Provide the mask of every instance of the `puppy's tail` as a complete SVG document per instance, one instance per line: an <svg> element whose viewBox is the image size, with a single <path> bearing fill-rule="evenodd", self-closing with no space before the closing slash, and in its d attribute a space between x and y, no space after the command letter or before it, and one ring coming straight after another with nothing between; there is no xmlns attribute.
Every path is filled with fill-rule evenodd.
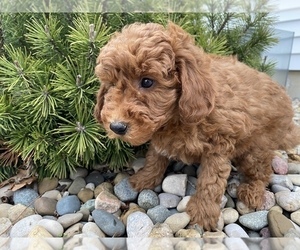
<svg viewBox="0 0 300 250"><path fill-rule="evenodd" d="M293 123L291 123L290 127L288 130L288 132L281 142L280 145L280 149L285 150L293 149L294 148L299 145L300 145L300 126L296 125L293 121Z"/></svg>

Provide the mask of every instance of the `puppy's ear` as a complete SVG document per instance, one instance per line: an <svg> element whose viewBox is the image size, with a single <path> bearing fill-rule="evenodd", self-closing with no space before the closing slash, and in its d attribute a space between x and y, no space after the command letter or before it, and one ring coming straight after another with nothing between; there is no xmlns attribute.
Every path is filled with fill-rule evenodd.
<svg viewBox="0 0 300 250"><path fill-rule="evenodd" d="M189 123L198 123L214 109L215 95L214 82L211 76L210 69L210 58L202 49L196 46L194 40L191 35L178 26L170 22L167 27L167 31L169 34L171 41L171 45L175 54L175 61L181 86L181 96L179 100L179 109L182 122Z"/></svg>
<svg viewBox="0 0 300 250"><path fill-rule="evenodd" d="M104 103L104 95L105 95L107 91L107 87L105 87L105 84L101 84L99 91L98 89L97 98L97 102L94 108L94 116L96 119L100 124L102 123L101 116L101 111L103 107Z"/></svg>

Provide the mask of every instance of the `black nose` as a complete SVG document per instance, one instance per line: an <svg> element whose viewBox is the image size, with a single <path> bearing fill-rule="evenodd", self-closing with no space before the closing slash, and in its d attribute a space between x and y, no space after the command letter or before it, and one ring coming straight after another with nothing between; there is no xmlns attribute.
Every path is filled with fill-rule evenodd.
<svg viewBox="0 0 300 250"><path fill-rule="evenodd" d="M127 129L127 125L125 123L121 122L112 122L110 125L110 129L115 133L119 135L123 135L126 134Z"/></svg>

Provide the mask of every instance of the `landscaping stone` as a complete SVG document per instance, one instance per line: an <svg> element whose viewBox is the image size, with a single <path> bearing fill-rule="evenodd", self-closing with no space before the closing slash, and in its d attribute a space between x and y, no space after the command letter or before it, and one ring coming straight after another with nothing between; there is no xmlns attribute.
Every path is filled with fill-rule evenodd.
<svg viewBox="0 0 300 250"><path fill-rule="evenodd" d="M239 238L249 238L249 236L246 232L242 227L235 223L230 223L232 224L229 224L224 227L224 231L227 235L228 237Z"/></svg>
<svg viewBox="0 0 300 250"><path fill-rule="evenodd" d="M268 211L259 211L255 212L243 215L239 217L239 222L244 226L252 230L257 231L268 225L267 214L268 216Z"/></svg>
<svg viewBox="0 0 300 250"><path fill-rule="evenodd" d="M56 209L58 214L61 215L72 213L74 213L80 210L80 202L77 196L75 195L71 195L69 196L63 197L62 199L57 202Z"/></svg>
<svg viewBox="0 0 300 250"><path fill-rule="evenodd" d="M154 225L149 235L150 238L169 238L174 237L173 232L169 225L166 223L158 223Z"/></svg>
<svg viewBox="0 0 300 250"><path fill-rule="evenodd" d="M98 227L108 236L113 237L111 236L118 237L123 236L125 232L125 227L123 223L117 218L113 215L104 210L97 210L95 209L92 213L93 218Z"/></svg>
<svg viewBox="0 0 300 250"><path fill-rule="evenodd" d="M275 156L272 161L272 167L275 174L283 175L287 174L288 170L288 164L286 160L278 156Z"/></svg>
<svg viewBox="0 0 300 250"><path fill-rule="evenodd" d="M33 208L34 201L38 198L39 195L38 194L35 190L28 188L23 188L14 192L13 197L14 204L21 204L27 206L29 206Z"/></svg>
<svg viewBox="0 0 300 250"><path fill-rule="evenodd" d="M71 180L75 180L78 176L79 177L85 178L88 174L88 170L85 168L81 167L77 167L74 171L70 172L69 176Z"/></svg>
<svg viewBox="0 0 300 250"><path fill-rule="evenodd" d="M57 221L57 222L61 224L64 229L68 228L73 225L80 221L82 219L83 215L82 213L71 213L69 214L65 214L59 217Z"/></svg>
<svg viewBox="0 0 300 250"><path fill-rule="evenodd" d="M162 183L162 190L166 193L174 194L175 195L184 197L186 193L187 183L187 175L185 174L173 174L175 175L170 175L165 178Z"/></svg>
<svg viewBox="0 0 300 250"><path fill-rule="evenodd" d="M159 204L159 199L157 195L154 191L148 189L144 189L146 190L141 191L138 196L138 200L137 201L139 206L147 211L147 210L156 206Z"/></svg>
<svg viewBox="0 0 300 250"><path fill-rule="evenodd" d="M185 212L181 213L174 214L167 218L164 223L168 224L171 229L173 233L175 233L181 229L185 228L188 224L190 221L190 216Z"/></svg>
<svg viewBox="0 0 300 250"><path fill-rule="evenodd" d="M128 178L125 178L116 185L114 186L114 190L115 194L121 201L125 202L132 201L136 199L138 195L138 192L132 188L128 180Z"/></svg>
<svg viewBox="0 0 300 250"><path fill-rule="evenodd" d="M282 191L277 193L276 192L275 196L277 204L283 208L285 210L291 212L293 212L299 209L300 209L300 192Z"/></svg>
<svg viewBox="0 0 300 250"><path fill-rule="evenodd" d="M104 190L96 197L95 202L95 209L101 209L106 211L110 213L114 213L116 212L120 209L121 205L121 201L114 195L109 192Z"/></svg>
<svg viewBox="0 0 300 250"><path fill-rule="evenodd" d="M42 218L42 216L35 214L36 215L31 215L26 217L14 224L12 228L11 227L10 237L27 237L29 233L36 224L37 226L38 220L39 222Z"/></svg>
<svg viewBox="0 0 300 250"><path fill-rule="evenodd" d="M85 179L81 177L76 177L68 189L68 191L70 194L77 195L81 189L85 187L86 183Z"/></svg>
<svg viewBox="0 0 300 250"><path fill-rule="evenodd" d="M58 201L50 198L45 197L41 197L41 198L36 199L34 203L34 207L37 213L41 215L55 215L56 208L57 202Z"/></svg>
<svg viewBox="0 0 300 250"><path fill-rule="evenodd" d="M99 171L94 171L92 172L87 176L85 178L86 183L92 183L96 186L97 186L104 182L104 178Z"/></svg>
<svg viewBox="0 0 300 250"><path fill-rule="evenodd" d="M41 226L47 230L53 237L62 237L64 232L64 228L63 227L59 222L54 220L44 218L39 221L38 221L37 225Z"/></svg>
<svg viewBox="0 0 300 250"><path fill-rule="evenodd" d="M269 226L270 233L272 237L284 237L284 236L288 231L289 229L294 228L294 227L290 220L282 214L279 212L273 210L269 212L267 217Z"/></svg>
<svg viewBox="0 0 300 250"><path fill-rule="evenodd" d="M137 238L147 238L149 235L153 227L153 223L152 221L147 214L138 211L129 215L127 219L127 224L126 228L127 236L130 238L134 237Z"/></svg>
<svg viewBox="0 0 300 250"><path fill-rule="evenodd" d="M159 199L159 204L166 207L167 208L173 208L177 207L181 199L180 197L174 194L166 193L162 193L158 195Z"/></svg>
<svg viewBox="0 0 300 250"><path fill-rule="evenodd" d="M56 178L49 178L47 177L43 179L38 183L38 191L40 195L42 195L46 192L54 189L58 186L58 179Z"/></svg>
<svg viewBox="0 0 300 250"><path fill-rule="evenodd" d="M79 191L77 195L79 199L83 202L85 202L93 198L94 197L94 193L93 190L92 190L88 188L85 187L83 188Z"/></svg>
<svg viewBox="0 0 300 250"><path fill-rule="evenodd" d="M30 216L35 214L34 209L21 204L18 204L11 207L10 208L7 213L7 216L13 224L14 224L19 221L26 217Z"/></svg>
<svg viewBox="0 0 300 250"><path fill-rule="evenodd" d="M152 208L148 209L147 214L150 218L152 220L153 224L159 223L163 223L171 214L171 213L166 207L161 205L158 205Z"/></svg>

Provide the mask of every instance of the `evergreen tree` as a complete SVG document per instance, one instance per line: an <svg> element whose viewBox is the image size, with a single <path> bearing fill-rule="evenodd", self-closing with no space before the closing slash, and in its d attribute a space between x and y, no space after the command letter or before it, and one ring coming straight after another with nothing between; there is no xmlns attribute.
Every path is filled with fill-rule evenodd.
<svg viewBox="0 0 300 250"><path fill-rule="evenodd" d="M100 49L108 40L112 33L121 29L124 25L135 22L157 22L165 25L170 20L180 25L194 36L198 45L203 47L205 51L222 55L235 54L238 59L262 71L271 72L273 64L262 59L260 54L275 42L272 31L272 18L266 13L253 14L249 13L210 12L206 13L98 13L29 13L1 14L0 19L1 28L0 87L0 181L12 175L22 165L31 165L41 179L46 176L66 177L69 172L77 166L89 167L96 163L106 163L113 169L118 169L126 165L134 157L134 149L125 143L118 140L109 140L106 136L105 132L96 122L93 117L93 110L95 102L95 94L99 87L99 83L94 74L95 61Z"/></svg>

